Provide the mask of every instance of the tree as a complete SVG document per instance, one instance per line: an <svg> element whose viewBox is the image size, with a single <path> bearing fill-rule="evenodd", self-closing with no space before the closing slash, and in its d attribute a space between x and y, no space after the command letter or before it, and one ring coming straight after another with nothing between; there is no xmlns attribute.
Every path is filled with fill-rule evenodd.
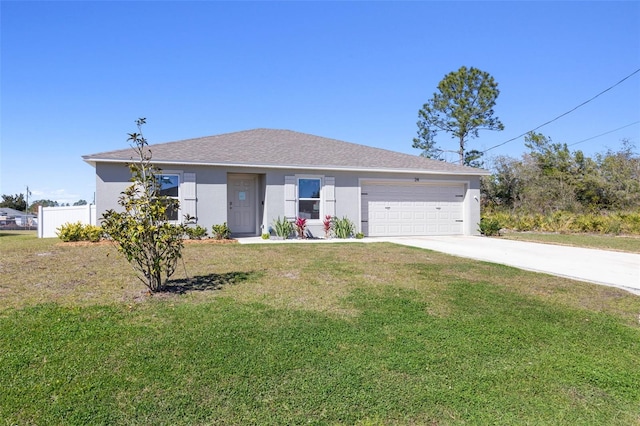
<svg viewBox="0 0 640 426"><path fill-rule="evenodd" d="M581 208L577 198L577 185L580 180L579 169L574 157L569 150L567 144L552 142L551 138L540 133L530 132L525 137L525 145L531 152L524 157L524 164L530 174L523 176L527 183L523 190L523 197L527 202L530 209L539 211L544 214L559 210L577 211Z"/></svg>
<svg viewBox="0 0 640 426"><path fill-rule="evenodd" d="M457 71L447 74L438 85L438 92L434 93L432 98L419 110L418 131L418 137L413 139L413 147L421 150L424 157L440 159L442 155L446 151L436 146L436 137L440 131L450 133L451 137L458 140L458 155L460 164L478 166L483 153L476 150L467 150L468 140L479 136L479 130L503 130L504 126L494 114L493 108L499 94L498 85L490 74L473 67L468 69L464 66Z"/></svg>
<svg viewBox="0 0 640 426"><path fill-rule="evenodd" d="M102 227L106 235L118 244L118 249L127 259L134 269L139 274L138 278L146 285L151 292L162 291L166 281L174 272L183 247L183 236L187 225L175 225L169 222L167 214L170 209L179 209L179 202L173 198L160 195L160 184L157 177L159 170L151 162L152 155L147 142L142 133L141 127L146 121L143 117L136 121L139 132L130 134L128 139L138 158L128 165L132 174L132 184L125 189L117 203L125 210L118 213L112 209L102 214Z"/></svg>
<svg viewBox="0 0 640 426"><path fill-rule="evenodd" d="M521 178L522 166L522 162L508 156L499 156L493 160L493 167L494 171L491 176L486 176L481 179L482 201L482 208L493 207L508 210L512 210L517 207L524 183Z"/></svg>
<svg viewBox="0 0 640 426"><path fill-rule="evenodd" d="M47 199L42 199L40 200L36 200L31 203L31 206L53 207L57 207L61 205L56 201L51 200Z"/></svg>
<svg viewBox="0 0 640 426"><path fill-rule="evenodd" d="M2 202L0 202L0 207L10 208L15 210L22 211L26 211L26 203L25 199L24 194L20 194L10 195L2 195Z"/></svg>
<svg viewBox="0 0 640 426"><path fill-rule="evenodd" d="M605 185L603 185L603 196L608 202L608 206L615 209L624 209L637 208L640 204L640 157L634 153L635 146L627 139L623 139L621 149L616 152L609 149L604 155L598 155L596 159Z"/></svg>
<svg viewBox="0 0 640 426"><path fill-rule="evenodd" d="M29 209L30 212L36 213L38 212L38 208L39 206L46 207L58 207L61 205L56 201L55 201L47 199L42 199L34 201L30 204Z"/></svg>
<svg viewBox="0 0 640 426"><path fill-rule="evenodd" d="M82 199L78 201L74 203L73 202L73 206L83 206L88 204L86 200Z"/></svg>

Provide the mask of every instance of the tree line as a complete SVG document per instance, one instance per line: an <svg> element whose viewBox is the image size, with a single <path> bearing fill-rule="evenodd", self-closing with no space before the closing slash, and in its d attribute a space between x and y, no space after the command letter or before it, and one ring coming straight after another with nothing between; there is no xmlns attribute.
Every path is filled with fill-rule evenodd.
<svg viewBox="0 0 640 426"><path fill-rule="evenodd" d="M2 199L0 202L0 207L9 208L23 212L27 210L27 203L25 194L21 193L20 194L10 195L5 194L1 195ZM59 203L59 202L47 199L34 200L29 206L28 212L34 213L37 212L39 206L46 207L50 207L77 206L88 205L87 201L82 199L77 201L72 204L68 203Z"/></svg>
<svg viewBox="0 0 640 426"><path fill-rule="evenodd" d="M495 211L517 213L535 213L545 215L561 211L576 213L602 213L617 211L637 211L640 207L640 157L635 151L635 146L628 140L623 140L620 148L616 151L610 149L591 158L579 150L571 152L566 143L555 143L550 138L539 133L530 132L525 138L525 146L529 149L519 159L507 156L499 156L493 160L493 174L482 181L483 208L485 212Z"/></svg>

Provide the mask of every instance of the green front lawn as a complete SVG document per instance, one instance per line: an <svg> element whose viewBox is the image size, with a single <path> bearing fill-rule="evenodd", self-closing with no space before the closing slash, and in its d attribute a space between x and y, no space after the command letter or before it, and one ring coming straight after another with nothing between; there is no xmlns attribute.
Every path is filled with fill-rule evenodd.
<svg viewBox="0 0 640 426"><path fill-rule="evenodd" d="M620 236L582 233L574 234L548 233L524 232L508 232L501 237L503 238L520 241L527 241L554 244L566 245L589 248L640 253L640 236Z"/></svg>
<svg viewBox="0 0 640 426"><path fill-rule="evenodd" d="M637 424L640 420L640 298L626 292L390 244L281 244L251 246L200 244L185 247L185 268L192 280L186 281L182 269L167 294L149 296L111 245L60 245L56 240L0 237L0 384L0 418L6 424L390 424Z"/></svg>

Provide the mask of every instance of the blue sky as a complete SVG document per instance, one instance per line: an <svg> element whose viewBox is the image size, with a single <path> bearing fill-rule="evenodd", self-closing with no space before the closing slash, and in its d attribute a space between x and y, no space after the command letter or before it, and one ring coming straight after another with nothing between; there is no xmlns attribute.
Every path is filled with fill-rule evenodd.
<svg viewBox="0 0 640 426"><path fill-rule="evenodd" d="M503 132L484 132L468 146L482 151L526 132L584 102L640 68L640 2L482 2L169 2L109 2L1 1L0 5L1 67L0 194L32 192L31 199L52 199L63 203L94 199L95 181L93 168L81 160L82 155L127 148L127 133L135 131L135 118L147 117L144 133L150 144L257 128L287 129L418 155L419 151L411 147L419 109L432 96L441 78L464 65L489 72L498 83L501 92L494 111L506 127ZM557 142L574 143L640 121L640 72L568 115L538 130ZM619 147L621 139L628 138L640 149L640 122L613 133L572 146L590 155ZM489 159L497 154L519 157L525 150L522 137L488 152ZM441 145L454 149L453 140L442 134Z"/></svg>

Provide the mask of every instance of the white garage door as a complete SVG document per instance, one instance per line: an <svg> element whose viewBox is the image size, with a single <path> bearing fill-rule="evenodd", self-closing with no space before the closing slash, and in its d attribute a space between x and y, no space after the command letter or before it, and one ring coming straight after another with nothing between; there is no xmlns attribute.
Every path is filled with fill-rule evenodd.
<svg viewBox="0 0 640 426"><path fill-rule="evenodd" d="M409 236L432 235L458 235L463 234L463 216L464 184L447 184L406 183L402 184L381 182L369 183L364 182L361 188L362 223L364 235L373 236Z"/></svg>

